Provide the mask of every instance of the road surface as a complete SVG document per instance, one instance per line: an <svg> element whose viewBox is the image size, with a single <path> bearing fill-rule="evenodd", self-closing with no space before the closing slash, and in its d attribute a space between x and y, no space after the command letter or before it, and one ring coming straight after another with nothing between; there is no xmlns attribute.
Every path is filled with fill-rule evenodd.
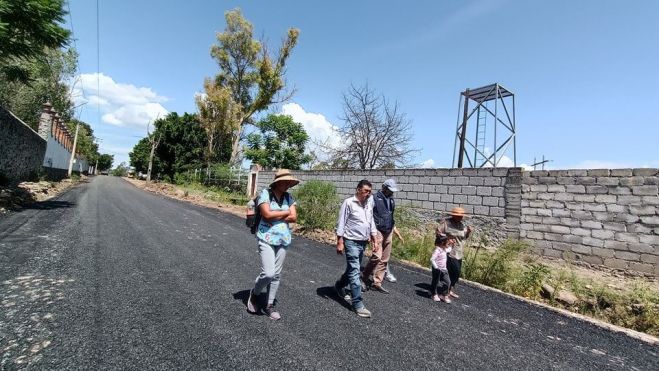
<svg viewBox="0 0 659 371"><path fill-rule="evenodd" d="M392 294L364 293L366 306L374 313L371 319L358 318L333 292L331 287L344 268L344 260L329 246L296 237L285 262L279 301L283 319L277 322L245 312L244 302L259 268L255 241L239 217L141 191L119 178L100 176L54 199L0 218L0 369L273 369L571 369L632 369L659 370L658 347L494 293L461 284L461 298L450 305L431 301L424 290L431 279L427 273L397 265L393 269L400 281L386 285Z"/></svg>

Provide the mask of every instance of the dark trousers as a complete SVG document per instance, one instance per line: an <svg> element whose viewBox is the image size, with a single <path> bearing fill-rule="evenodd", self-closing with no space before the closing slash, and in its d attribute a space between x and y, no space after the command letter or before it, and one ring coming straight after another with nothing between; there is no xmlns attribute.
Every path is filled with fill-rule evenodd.
<svg viewBox="0 0 659 371"><path fill-rule="evenodd" d="M441 295L446 295L451 285L451 281L450 280L448 271L444 270L437 269L433 267L432 270L431 295L435 295L439 293ZM442 288L438 287L441 280L441 287Z"/></svg>
<svg viewBox="0 0 659 371"><path fill-rule="evenodd" d="M449 275L450 281L450 286L451 288L455 286L460 278L461 272L462 259L456 259L449 256L447 258L447 267Z"/></svg>

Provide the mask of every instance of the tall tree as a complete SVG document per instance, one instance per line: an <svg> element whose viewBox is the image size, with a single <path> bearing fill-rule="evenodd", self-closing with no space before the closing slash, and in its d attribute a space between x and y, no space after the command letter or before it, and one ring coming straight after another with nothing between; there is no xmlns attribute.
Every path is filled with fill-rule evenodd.
<svg viewBox="0 0 659 371"><path fill-rule="evenodd" d="M148 167L150 151L151 146L149 139L145 137L140 140L133 148L133 149L129 154L129 158L131 166L134 166L137 172L146 173ZM157 156L154 158L152 171L157 175L160 171L160 162Z"/></svg>
<svg viewBox="0 0 659 371"><path fill-rule="evenodd" d="M57 49L67 44L70 37L70 31L62 27L66 13L63 8L64 0L0 0L0 72L6 76L10 81L18 81L27 82L31 77L31 71L24 67L24 63L41 58L44 48Z"/></svg>
<svg viewBox="0 0 659 371"><path fill-rule="evenodd" d="M342 117L343 125L339 131L345 145L338 148L327 147L330 154L330 162L338 165L342 164L344 168L373 169L378 168L388 168L407 165L412 157L418 150L411 147L412 134L411 123L401 111L397 102L391 103L366 85L359 87L351 86L349 90L343 94L343 113Z"/></svg>
<svg viewBox="0 0 659 371"><path fill-rule="evenodd" d="M13 65L19 65L29 72L31 79L27 82L12 80L10 76L0 71L0 105L8 109L29 125L36 130L38 126L38 120L43 102L50 102L65 122L70 122L74 115L74 108L71 95L71 91L68 84L73 78L77 69L78 54L72 47L66 50L54 49L44 49L41 57L25 61L13 61Z"/></svg>
<svg viewBox="0 0 659 371"><path fill-rule="evenodd" d="M110 154L101 154L98 159L98 170L103 171L110 169L114 160L114 156Z"/></svg>
<svg viewBox="0 0 659 371"><path fill-rule="evenodd" d="M253 162L261 165L267 168L285 168L297 170L303 165L311 161L312 157L305 153L305 146L309 139L308 135L301 124L294 121L291 116L285 115L270 115L256 124L260 132L251 133L247 137L247 144L248 148L245 152L245 157Z"/></svg>
<svg viewBox="0 0 659 371"><path fill-rule="evenodd" d="M230 89L226 86L222 86L210 79L206 79L204 83L205 94L196 96L195 100L199 111L199 120L206 132L207 142L205 153L205 157L207 164L207 169L210 169L218 150L223 154L227 153L231 156L232 142L232 133L238 129L239 107L232 98Z"/></svg>
<svg viewBox="0 0 659 371"><path fill-rule="evenodd" d="M287 100L291 96L284 96L277 100L277 96L285 87L284 77L285 73L285 64L298 39L299 30L294 28L289 29L277 56L272 58L264 43L253 38L253 25L244 18L239 9L235 9L225 13L226 25L225 31L217 34L217 44L211 47L211 55L218 63L220 71L214 80L218 86L228 89L231 93L231 98L238 109L235 121L224 126L233 128L230 163L235 166L239 159L240 143L244 126L250 123L254 114L268 108L271 104Z"/></svg>

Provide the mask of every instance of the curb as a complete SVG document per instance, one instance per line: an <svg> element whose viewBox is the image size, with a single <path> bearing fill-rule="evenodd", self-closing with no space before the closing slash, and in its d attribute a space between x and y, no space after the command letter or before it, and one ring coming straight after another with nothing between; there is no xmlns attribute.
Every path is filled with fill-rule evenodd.
<svg viewBox="0 0 659 371"><path fill-rule="evenodd" d="M565 316L579 320L616 333L621 333L635 339L640 340L651 345L659 345L659 338L651 335L605 322L594 318L567 310L562 308L558 308L545 303L540 302L530 299L505 292L501 290L484 285L480 283L460 278L460 281L465 283L470 286L486 291L494 292L519 301L538 307L546 309ZM403 268L419 273L429 274L429 269L414 264L407 261L400 260L396 262Z"/></svg>

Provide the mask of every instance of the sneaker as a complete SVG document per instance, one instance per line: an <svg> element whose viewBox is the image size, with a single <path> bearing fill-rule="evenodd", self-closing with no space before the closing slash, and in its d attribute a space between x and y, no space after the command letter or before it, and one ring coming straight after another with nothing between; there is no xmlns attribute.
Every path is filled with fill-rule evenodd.
<svg viewBox="0 0 659 371"><path fill-rule="evenodd" d="M450 291L449 293L449 297L450 296L457 299L458 297L459 299L459 295L458 295L452 291Z"/></svg>
<svg viewBox="0 0 659 371"><path fill-rule="evenodd" d="M449 295L443 295L445 296L441 296L440 299L446 303L449 304L453 301L449 298Z"/></svg>
<svg viewBox="0 0 659 371"><path fill-rule="evenodd" d="M380 285L375 285L375 284L370 286L370 290L376 291L385 294L389 294L389 291L385 289Z"/></svg>
<svg viewBox="0 0 659 371"><path fill-rule="evenodd" d="M275 320L280 320L281 318L281 316L279 312L275 309L274 305L270 304L272 305L268 305L263 311L270 319Z"/></svg>
<svg viewBox="0 0 659 371"><path fill-rule="evenodd" d="M256 301L258 296L254 295L253 290L250 290L250 293L247 302L247 310L249 313L256 314L258 311L258 305Z"/></svg>
<svg viewBox="0 0 659 371"><path fill-rule="evenodd" d="M393 283L397 282L397 281L396 277L392 274L388 272L387 273L385 276L385 279L390 282Z"/></svg>
<svg viewBox="0 0 659 371"><path fill-rule="evenodd" d="M441 300L440 296L436 295L433 295L432 298L432 300L436 302L440 302Z"/></svg>
<svg viewBox="0 0 659 371"><path fill-rule="evenodd" d="M347 301L350 302L352 298L351 297L350 293L345 293L345 291L341 288L338 286L339 282L340 281L336 281L334 285L334 288L336 293L339 298L342 298Z"/></svg>
<svg viewBox="0 0 659 371"><path fill-rule="evenodd" d="M371 316L371 312L365 308L363 306L362 308L356 309L355 310L356 314L360 317L365 318L370 318Z"/></svg>

